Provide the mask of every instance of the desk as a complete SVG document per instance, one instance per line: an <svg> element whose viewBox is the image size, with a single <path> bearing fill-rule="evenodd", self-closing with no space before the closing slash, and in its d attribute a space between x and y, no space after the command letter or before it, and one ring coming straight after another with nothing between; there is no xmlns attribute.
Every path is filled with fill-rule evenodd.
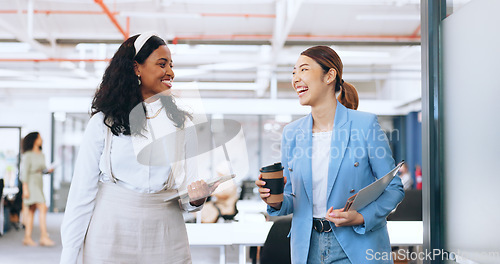
<svg viewBox="0 0 500 264"><path fill-rule="evenodd" d="M423 245L423 221L388 221L387 225L390 241L392 246L402 246L419 245Z"/></svg>
<svg viewBox="0 0 500 264"><path fill-rule="evenodd" d="M239 200L236 204L238 211L247 214L256 214L267 213L267 204L264 202L259 198L258 200Z"/></svg>
<svg viewBox="0 0 500 264"><path fill-rule="evenodd" d="M190 246L205 246L220 247L220 259L219 263L224 264L225 262L225 245L239 245L239 263L246 263L246 246L263 246L273 222L256 223L248 222L242 223L236 222L234 223L197 224L186 224Z"/></svg>
<svg viewBox="0 0 500 264"><path fill-rule="evenodd" d="M225 246L230 245L239 245L239 263L242 264L246 263L246 246L262 246L273 223L269 222L260 223L254 222L236 222L233 223L197 224L186 224L190 246L215 247L220 247L220 264L225 264ZM423 223L420 221L389 221L387 226L391 243L391 245L423 245Z"/></svg>

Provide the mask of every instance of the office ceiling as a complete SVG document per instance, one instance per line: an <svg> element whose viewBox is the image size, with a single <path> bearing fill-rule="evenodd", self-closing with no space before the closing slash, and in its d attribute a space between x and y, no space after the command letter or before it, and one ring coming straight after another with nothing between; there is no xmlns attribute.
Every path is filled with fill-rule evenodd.
<svg viewBox="0 0 500 264"><path fill-rule="evenodd" d="M0 0L0 97L19 95L36 95L40 91L53 96L62 95L87 96L93 93L110 58L125 38L146 31L155 31L168 41L173 54L176 75L175 88L188 90L198 89L203 97L218 98L292 98L296 96L290 86L291 70L300 52L308 47L320 44L333 46L344 61L344 79L355 84L364 99L391 99L392 93L383 88L386 83L392 81L418 81L420 77L420 0L234 0L52 0Z"/></svg>

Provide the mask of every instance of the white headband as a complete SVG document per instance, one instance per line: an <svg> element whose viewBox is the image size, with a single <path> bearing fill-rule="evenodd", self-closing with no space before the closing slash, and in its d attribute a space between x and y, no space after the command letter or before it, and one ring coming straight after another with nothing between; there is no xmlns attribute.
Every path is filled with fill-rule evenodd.
<svg viewBox="0 0 500 264"><path fill-rule="evenodd" d="M134 42L135 51L135 55L137 55L147 40L153 36L155 36L159 37L157 33L153 31L148 31L150 32L146 32L139 35Z"/></svg>

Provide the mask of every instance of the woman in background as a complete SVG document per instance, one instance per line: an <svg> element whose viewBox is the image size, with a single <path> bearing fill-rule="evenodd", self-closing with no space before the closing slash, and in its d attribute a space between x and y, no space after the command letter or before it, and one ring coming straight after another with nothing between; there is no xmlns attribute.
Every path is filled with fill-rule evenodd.
<svg viewBox="0 0 500 264"><path fill-rule="evenodd" d="M25 235L23 240L23 244L29 246L36 246L36 243L33 241L32 236L34 217L35 212L38 208L39 214L40 228L41 234L39 242L40 246L53 246L54 242L50 239L47 231L46 218L48 208L47 208L43 191L43 173L52 173L53 169L47 170L44 154L42 152L42 138L38 132L32 132L25 136L22 142L22 149L23 153L21 162L20 175L20 179L22 182L23 196L23 213L25 228Z"/></svg>

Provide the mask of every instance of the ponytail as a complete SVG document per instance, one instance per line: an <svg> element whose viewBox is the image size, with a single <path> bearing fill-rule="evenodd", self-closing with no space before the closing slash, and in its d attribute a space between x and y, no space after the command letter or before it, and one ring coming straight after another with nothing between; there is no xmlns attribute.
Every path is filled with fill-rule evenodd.
<svg viewBox="0 0 500 264"><path fill-rule="evenodd" d="M355 110L357 110L359 102L359 99L357 91L355 87L351 84L341 79L340 84L340 93L338 97L337 98L339 102L347 108Z"/></svg>

